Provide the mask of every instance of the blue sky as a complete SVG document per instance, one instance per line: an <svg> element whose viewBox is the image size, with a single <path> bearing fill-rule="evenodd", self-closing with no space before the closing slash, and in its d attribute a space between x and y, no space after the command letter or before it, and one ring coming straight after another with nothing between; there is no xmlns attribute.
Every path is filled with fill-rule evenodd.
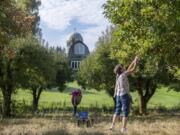
<svg viewBox="0 0 180 135"><path fill-rule="evenodd" d="M42 28L43 38L44 39L52 46L61 46L66 48L66 42L71 34L75 31L74 29L76 28L76 31L82 34L85 43L89 48L91 52L95 47L95 44L101 34L106 28L106 27L110 25L110 24L107 19L104 18L102 5L107 1L105 0L41 0L42 4L40 8L40 15L41 19L40 26Z"/></svg>

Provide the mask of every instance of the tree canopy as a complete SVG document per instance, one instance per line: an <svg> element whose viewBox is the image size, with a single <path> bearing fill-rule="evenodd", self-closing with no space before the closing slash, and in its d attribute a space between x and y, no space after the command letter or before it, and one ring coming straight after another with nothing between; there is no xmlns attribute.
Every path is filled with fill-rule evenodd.
<svg viewBox="0 0 180 135"><path fill-rule="evenodd" d="M104 7L105 11L104 12L105 16L115 25L115 29L113 35L111 50L111 57L118 59L121 64L127 65L132 58L137 54L140 58L139 69L137 73L133 76L135 80L135 87L138 91L140 99L140 112L145 114L146 105L149 100L153 95L159 83L166 84L172 82L179 82L176 76L179 69L180 57L180 52L179 54L180 46L180 22L180 0L167 1L169 0L148 0L144 1L138 0L108 0Z"/></svg>
<svg viewBox="0 0 180 135"><path fill-rule="evenodd" d="M144 1L140 0L108 0L104 7L105 11L104 12L105 16L115 25L118 26L114 34L117 37L114 39L114 43L112 47L112 56L125 61L129 60L135 54L144 57L148 54L146 53L149 52L148 55L159 57L164 59L169 65L174 66L179 66L180 61L180 44L179 46L180 40L180 0L174 0L171 1L167 0L148 0Z"/></svg>

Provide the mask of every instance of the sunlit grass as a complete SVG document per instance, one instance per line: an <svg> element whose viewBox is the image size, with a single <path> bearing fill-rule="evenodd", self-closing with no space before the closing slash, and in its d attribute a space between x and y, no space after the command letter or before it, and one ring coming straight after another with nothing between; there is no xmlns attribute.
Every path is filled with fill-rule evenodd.
<svg viewBox="0 0 180 135"><path fill-rule="evenodd" d="M95 119L92 127L87 128L86 125L80 125L80 127L77 126L77 120L73 118L70 114L65 114L65 116L60 116L49 118L45 117L43 118L37 117L32 118L10 119L5 119L0 122L0 135L26 135L24 134L31 135L84 135L121 135L120 130L121 126L122 128L122 123L119 121L116 122L115 130L111 131L109 129L111 122L112 115L109 115L105 116L99 115L97 120L97 117L92 117ZM180 119L178 116L153 115L149 117L130 117L128 122L127 127L128 130L127 135L179 135L180 129L179 131Z"/></svg>
<svg viewBox="0 0 180 135"><path fill-rule="evenodd" d="M64 92L60 92L55 89L51 90L47 90L43 91L40 98L39 105L41 107L45 107L52 106L53 103L55 106L66 107L71 107L71 94L70 96L71 91L75 88L80 88L76 82L70 82L72 83L67 83L67 87L65 91ZM158 88L154 95L151 99L148 105L149 108L153 108L158 106L162 106L167 108L171 108L180 105L180 92L176 92L165 87ZM109 107L113 107L113 102L112 97L111 97L104 91L97 91L92 89L88 89L90 90L83 91L83 96L82 101L80 105L80 107L91 107L93 106L100 107L104 106ZM12 99L18 102L24 102L29 105L33 104L32 103L32 95L30 90L24 90L21 89L17 90ZM133 92L132 95L134 103L133 106L137 106L138 104L138 97L137 92Z"/></svg>

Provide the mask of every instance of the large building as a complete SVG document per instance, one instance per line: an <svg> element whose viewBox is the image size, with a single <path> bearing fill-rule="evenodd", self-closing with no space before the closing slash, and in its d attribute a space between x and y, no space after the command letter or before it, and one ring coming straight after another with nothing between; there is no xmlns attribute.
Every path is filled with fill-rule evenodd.
<svg viewBox="0 0 180 135"><path fill-rule="evenodd" d="M70 61L70 65L72 69L73 70L75 71L79 69L81 61L89 54L89 50L86 44L84 43L83 38L80 33L75 32L75 33L72 34L67 42L68 54L69 59Z"/></svg>

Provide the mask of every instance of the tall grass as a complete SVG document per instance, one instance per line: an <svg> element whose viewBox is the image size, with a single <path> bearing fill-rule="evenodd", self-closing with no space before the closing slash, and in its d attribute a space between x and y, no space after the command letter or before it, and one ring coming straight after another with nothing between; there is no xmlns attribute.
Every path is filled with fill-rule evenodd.
<svg viewBox="0 0 180 135"><path fill-rule="evenodd" d="M120 130L120 129L122 125L120 121L117 121L116 125L115 130L111 131L109 129L110 124L112 115L99 114L90 116L95 119L94 125L92 127L88 128L87 129L86 125L81 125L79 128L77 125L77 120L71 117L71 114L67 113L66 114L52 117L47 117L43 118L35 117L23 119L10 119L2 120L0 123L0 135L121 135ZM180 131L179 124L180 126L180 117L178 116L174 116L166 115L168 116L160 115L152 115L148 117L136 117L134 116L129 118L128 129L128 135L179 135Z"/></svg>

